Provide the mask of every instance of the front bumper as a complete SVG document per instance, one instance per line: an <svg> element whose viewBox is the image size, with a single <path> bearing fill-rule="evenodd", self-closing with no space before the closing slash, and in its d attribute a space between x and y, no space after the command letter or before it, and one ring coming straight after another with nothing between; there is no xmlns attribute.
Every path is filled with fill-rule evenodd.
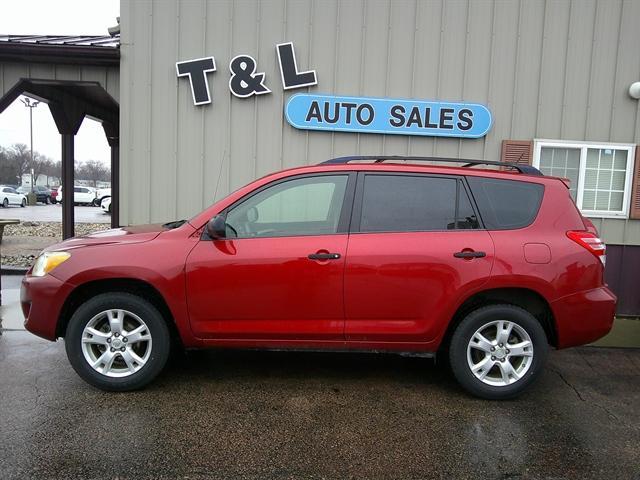
<svg viewBox="0 0 640 480"><path fill-rule="evenodd" d="M22 280L20 296L21 305L25 321L25 328L32 333L45 339L54 341L57 337L56 330L61 311L65 301L74 287L48 274L43 277L34 277L28 274Z"/></svg>
<svg viewBox="0 0 640 480"><path fill-rule="evenodd" d="M606 335L612 328L617 300L616 296L607 287L603 287L566 296L551 303L551 307L555 318L558 337L558 349L590 343Z"/></svg>

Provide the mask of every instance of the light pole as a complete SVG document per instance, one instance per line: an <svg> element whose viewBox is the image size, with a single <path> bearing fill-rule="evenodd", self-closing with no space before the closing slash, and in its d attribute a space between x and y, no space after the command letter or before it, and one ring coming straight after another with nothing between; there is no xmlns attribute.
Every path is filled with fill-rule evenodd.
<svg viewBox="0 0 640 480"><path fill-rule="evenodd" d="M34 177L33 179L34 172L33 167L34 163L33 146L33 123L32 119L33 109L39 105L39 101L32 100L28 97L24 97L20 99L25 106L25 107L29 108L30 118L30 145L31 167L30 171L31 173L31 191L34 192Z"/></svg>

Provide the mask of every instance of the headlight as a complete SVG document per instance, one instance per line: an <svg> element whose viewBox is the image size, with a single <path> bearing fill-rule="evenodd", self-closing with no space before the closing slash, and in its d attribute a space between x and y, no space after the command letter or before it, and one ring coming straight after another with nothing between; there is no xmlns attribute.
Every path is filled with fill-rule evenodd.
<svg viewBox="0 0 640 480"><path fill-rule="evenodd" d="M40 254L34 263L31 275L37 277L43 277L69 258L71 255L67 252L60 251L56 252L44 252Z"/></svg>

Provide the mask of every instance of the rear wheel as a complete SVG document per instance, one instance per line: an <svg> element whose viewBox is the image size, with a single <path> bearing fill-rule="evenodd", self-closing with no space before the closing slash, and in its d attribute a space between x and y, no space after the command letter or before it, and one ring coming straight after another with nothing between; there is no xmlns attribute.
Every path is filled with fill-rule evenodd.
<svg viewBox="0 0 640 480"><path fill-rule="evenodd" d="M80 306L73 315L67 328L65 343L68 358L75 371L86 381L97 388L110 391L127 391L142 388L154 379L162 370L167 360L170 349L170 335L164 319L154 306L142 298L127 293L113 292L95 296Z"/></svg>
<svg viewBox="0 0 640 480"><path fill-rule="evenodd" d="M511 305L491 305L474 310L458 325L452 337L449 353L450 364L456 378L465 389L476 396L488 399L503 399L512 398L522 393L538 376L545 362L548 351L548 345L546 335L542 327L535 317L522 308Z"/></svg>
<svg viewBox="0 0 640 480"><path fill-rule="evenodd" d="M21 205L19 205L23 208L26 207L27 203L27 200L23 198L21 202Z"/></svg>

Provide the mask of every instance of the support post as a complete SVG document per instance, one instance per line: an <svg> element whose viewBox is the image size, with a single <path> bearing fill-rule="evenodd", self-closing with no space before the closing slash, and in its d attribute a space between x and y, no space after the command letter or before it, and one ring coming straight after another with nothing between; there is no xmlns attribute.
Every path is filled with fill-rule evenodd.
<svg viewBox="0 0 640 480"><path fill-rule="evenodd" d="M120 227L119 214L119 159L119 143L117 138L114 142L110 142L111 146L111 227L116 228Z"/></svg>
<svg viewBox="0 0 640 480"><path fill-rule="evenodd" d="M62 202L62 215L63 239L74 237L74 134L62 134L62 185L63 189Z"/></svg>

